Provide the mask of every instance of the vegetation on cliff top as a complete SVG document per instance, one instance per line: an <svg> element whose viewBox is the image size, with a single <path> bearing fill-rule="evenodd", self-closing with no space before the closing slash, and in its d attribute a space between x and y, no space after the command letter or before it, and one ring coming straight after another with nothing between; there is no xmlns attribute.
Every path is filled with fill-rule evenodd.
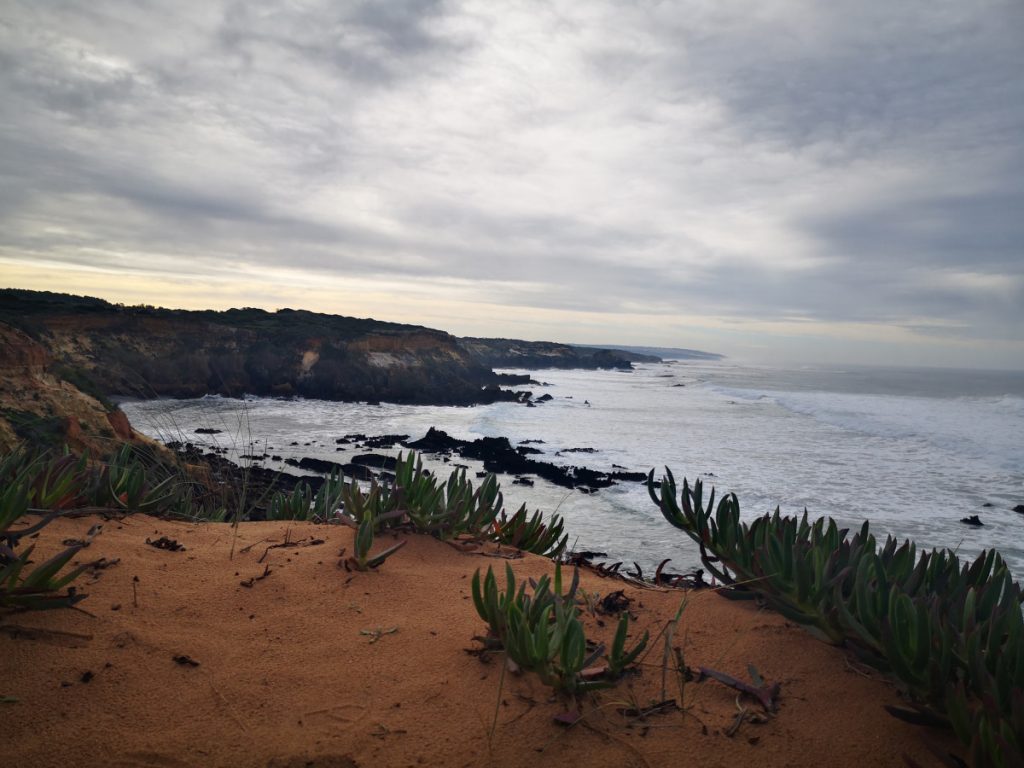
<svg viewBox="0 0 1024 768"><path fill-rule="evenodd" d="M194 311L118 305L96 298L4 288L0 292L0 322L22 330L46 348L63 378L100 399L111 395L193 397L207 394L285 396L296 395L329 400L466 405L508 400L527 402L530 395L501 389L502 379L492 369L497 366L607 368L630 368L631 355L610 350L584 349L558 344L497 339L459 339L445 332L419 326L288 309L271 312L254 308Z"/></svg>

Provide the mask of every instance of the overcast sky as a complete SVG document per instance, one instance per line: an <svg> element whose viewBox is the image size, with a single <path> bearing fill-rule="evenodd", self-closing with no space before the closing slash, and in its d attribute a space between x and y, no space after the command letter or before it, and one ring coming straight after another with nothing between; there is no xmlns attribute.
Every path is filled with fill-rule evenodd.
<svg viewBox="0 0 1024 768"><path fill-rule="evenodd" d="M621 2L257 1L4 2L0 11L0 283L178 307L287 306L424 324L461 334L695 347L750 360L1024 367L1024 1L900 0Z"/></svg>

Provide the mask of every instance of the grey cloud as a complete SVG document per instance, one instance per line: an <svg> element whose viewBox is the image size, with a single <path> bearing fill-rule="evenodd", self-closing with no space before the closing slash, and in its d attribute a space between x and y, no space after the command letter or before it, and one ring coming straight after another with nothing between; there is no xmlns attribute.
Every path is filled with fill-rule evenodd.
<svg viewBox="0 0 1024 768"><path fill-rule="evenodd" d="M966 195L957 192L956 187L936 191L917 199L908 199L898 202L887 200L867 203L848 210L830 210L808 215L801 225L827 243L843 243L863 261L890 263L897 257L905 264L940 267L967 264L973 268L1007 270L1020 274L1024 269L1021 262L1024 239L1024 190L1007 186L1003 188ZM1023 163L1020 169L1007 169L1008 175L1019 178L1024 169Z"/></svg>
<svg viewBox="0 0 1024 768"><path fill-rule="evenodd" d="M271 266L424 285L465 285L464 298L519 307L607 313L611 333L617 313L817 322L882 322L931 337L1020 340L1024 320L1024 77L1024 7L1015 2L866 2L750 4L602 3L536 9L423 0L287 5L273 2L14 4L0 28L0 248L78 264L102 258L107 269L147 251L177 255L184 271L211 275L224 263Z"/></svg>
<svg viewBox="0 0 1024 768"><path fill-rule="evenodd" d="M433 28L433 23L447 11L443 0L400 0L396 2L378 3L368 0L352 3L321 3L311 12L296 12L273 2L255 3L237 0L227 7L218 36L227 51L240 54L248 65L253 66L254 44L272 46L315 66L327 65L346 77L367 83L386 84L399 77L408 77L420 74L419 68L458 53L466 43L445 37Z"/></svg>
<svg viewBox="0 0 1024 768"><path fill-rule="evenodd" d="M912 144L935 133L936 122L966 123L982 111L990 118L981 124L986 136L964 135L958 141L1009 137L1024 113L1024 84L1012 73L1021 71L1024 60L1019 41L1024 29L1024 7L1013 1L972 3L911 1L895 5L842 0L826 7L804 2L779 3L753 12L751 7L725 6L710 18L692 20L684 13L660 20L663 35L679 55L668 58L665 73L678 99L713 93L729 107L737 129L752 138L778 140L800 147L820 142L853 143L854 147L890 141Z"/></svg>

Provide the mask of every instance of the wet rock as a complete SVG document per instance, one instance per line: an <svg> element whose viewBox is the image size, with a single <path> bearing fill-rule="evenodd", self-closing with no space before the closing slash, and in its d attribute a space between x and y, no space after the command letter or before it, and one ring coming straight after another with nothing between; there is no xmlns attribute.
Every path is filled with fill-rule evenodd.
<svg viewBox="0 0 1024 768"><path fill-rule="evenodd" d="M645 482L648 475L642 472L620 471L608 473L613 480L619 480L629 482Z"/></svg>
<svg viewBox="0 0 1024 768"><path fill-rule="evenodd" d="M344 465L335 462L309 457L303 457L296 462L294 459L285 460L287 464L295 466L301 469L324 473L329 473L333 471L344 471Z"/></svg>
<svg viewBox="0 0 1024 768"><path fill-rule="evenodd" d="M432 427L422 439L405 443L406 447L416 450L434 453L455 453L464 458L476 459L483 462L485 470L490 472L517 475L535 475L562 487L572 488L581 482L591 485L598 484L603 487L613 484L611 478L584 468L570 467L560 467L547 463L527 458L519 453L505 437L485 437L471 442L453 438L443 431Z"/></svg>
<svg viewBox="0 0 1024 768"><path fill-rule="evenodd" d="M980 519L978 515L974 514L967 517L961 518L960 522L969 525L977 527L983 526L984 524Z"/></svg>
<svg viewBox="0 0 1024 768"><path fill-rule="evenodd" d="M1024 504L1019 504L1014 507L1013 506L1013 511L1019 513L1024 514Z"/></svg>
<svg viewBox="0 0 1024 768"><path fill-rule="evenodd" d="M361 454L352 458L352 463L363 466L381 469L393 470L397 467L397 462L396 458L378 454Z"/></svg>
<svg viewBox="0 0 1024 768"><path fill-rule="evenodd" d="M223 432L223 430L212 428L201 427L194 430L196 434L219 434Z"/></svg>
<svg viewBox="0 0 1024 768"><path fill-rule="evenodd" d="M418 440L404 442L405 447L418 451L434 453L452 452L468 444L469 442L450 437L445 431L430 427L426 435Z"/></svg>
<svg viewBox="0 0 1024 768"><path fill-rule="evenodd" d="M389 448L397 444L401 443L409 438L409 434L387 434L373 437L361 437L362 441L365 448L373 449L376 448Z"/></svg>
<svg viewBox="0 0 1024 768"><path fill-rule="evenodd" d="M496 373L498 383L511 386L518 385L535 385L538 383L528 374Z"/></svg>

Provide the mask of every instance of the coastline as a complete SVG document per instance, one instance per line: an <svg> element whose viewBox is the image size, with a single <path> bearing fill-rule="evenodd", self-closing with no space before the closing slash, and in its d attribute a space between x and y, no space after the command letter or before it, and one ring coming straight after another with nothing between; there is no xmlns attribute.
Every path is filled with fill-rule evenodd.
<svg viewBox="0 0 1024 768"><path fill-rule="evenodd" d="M134 515L120 520L60 519L44 530L38 541L43 554L101 521L105 528L78 560L118 562L81 579L84 611L55 611L6 616L0 634L0 651L10 664L0 695L18 700L3 705L11 762L34 765L503 765L555 765L570 760L591 766L660 765L686 756L689 765L797 765L850 766L859 764L903 766L905 754L923 766L936 764L927 742L950 746L947 734L909 725L886 714L881 705L900 703L892 684L848 662L845 653L749 602L730 602L709 591L643 590L581 570L582 588L601 595L620 589L632 599L633 631L657 633L689 595L676 638L691 668L705 665L746 680L748 663L781 688L779 711L766 717L746 698L739 703L749 714L729 737L738 715L736 692L711 680L685 683L682 710L631 718L615 710L661 699L662 643L655 641L638 675L584 703L584 721L567 730L551 719L565 709L534 676L505 675L494 738L487 739L499 691L500 655L485 663L465 653L484 628L469 598L469 581L475 569L511 564L518 577L550 573L552 562L530 555L506 562L489 549L467 553L425 536L407 535L409 544L374 573L347 573L336 565L341 547L351 548L352 531L343 527L293 523L191 524ZM145 545L162 535L187 547L178 553ZM667 696L679 699L678 684L669 675ZM588 633L608 633L588 617ZM187 655L198 667L173 661Z"/></svg>

